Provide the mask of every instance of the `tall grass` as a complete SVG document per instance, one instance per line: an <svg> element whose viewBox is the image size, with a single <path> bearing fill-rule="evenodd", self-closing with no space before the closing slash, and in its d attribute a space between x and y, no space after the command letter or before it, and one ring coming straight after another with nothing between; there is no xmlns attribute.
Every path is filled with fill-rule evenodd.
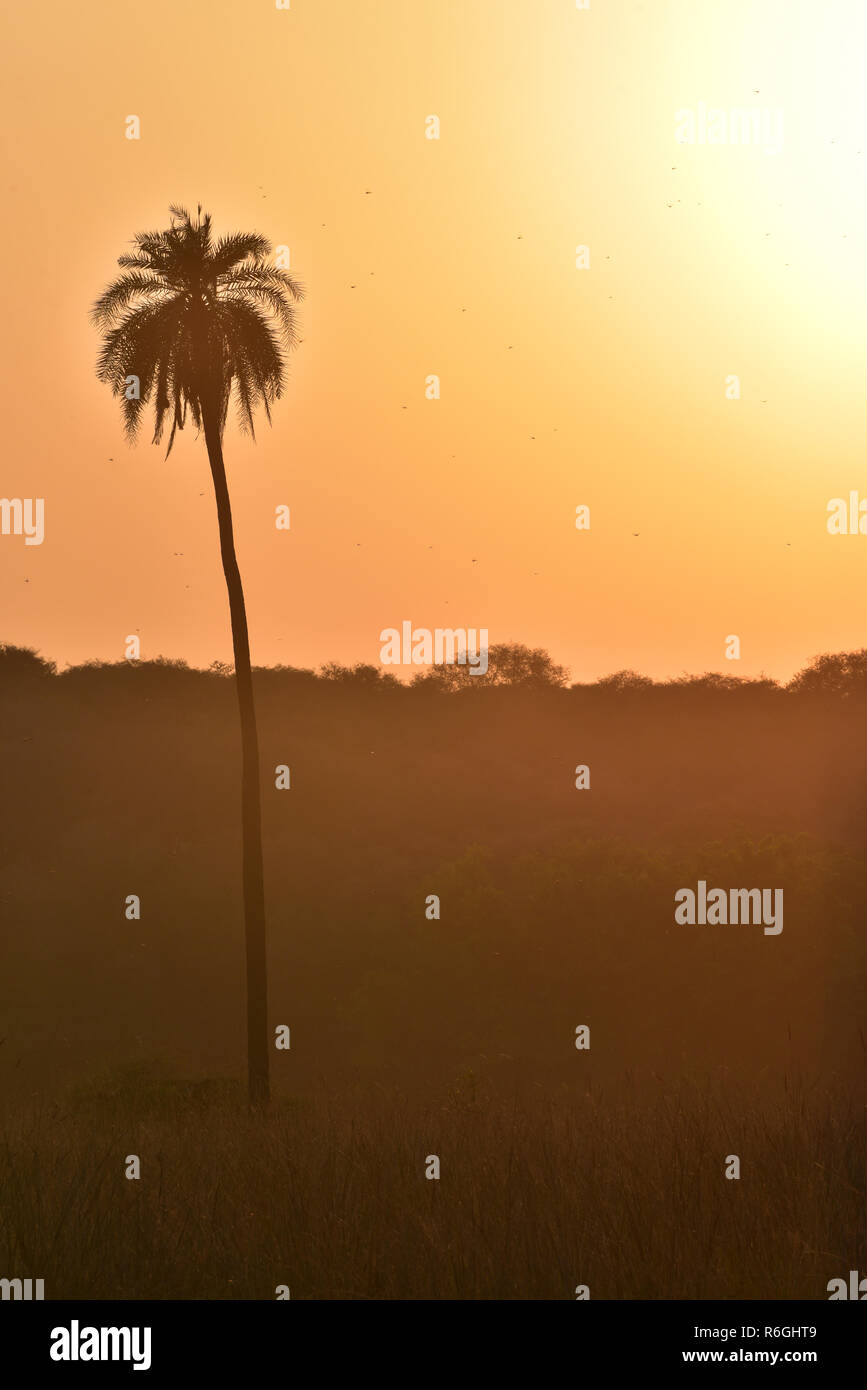
<svg viewBox="0 0 867 1390"><path fill-rule="evenodd" d="M47 1298L126 1299L274 1299L277 1285L288 1285L293 1299L571 1299L584 1283L593 1299L825 1299L827 1280L867 1266L864 1114L851 1096L790 1085L776 1104L732 1094L722 1082L636 1088L626 1079L613 1095L572 1087L509 1098L479 1091L472 1075L426 1103L373 1089L317 1100L282 1100L264 1117L249 1113L236 1082L171 1083L142 1069L7 1122L0 1147L0 1269L7 1274L45 1278ZM741 1180L724 1178L726 1157L740 1155ZM125 1159L140 1156L141 1179L126 1179ZM441 1179L425 1178L426 1158L440 1157Z"/></svg>

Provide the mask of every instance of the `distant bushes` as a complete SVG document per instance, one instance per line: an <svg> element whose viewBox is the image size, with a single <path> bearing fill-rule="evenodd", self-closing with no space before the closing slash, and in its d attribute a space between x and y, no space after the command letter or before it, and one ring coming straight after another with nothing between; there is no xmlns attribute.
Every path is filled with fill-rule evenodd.
<svg viewBox="0 0 867 1390"><path fill-rule="evenodd" d="M556 664L543 648L531 649L520 643L513 642L492 645L487 651L487 669L484 674L468 664L451 663L432 667L420 673L414 678L412 685L451 691L494 686L506 686L528 688L565 687L568 680L568 673L565 667Z"/></svg>
<svg viewBox="0 0 867 1390"><path fill-rule="evenodd" d="M349 691L400 690L409 694L462 694L469 690L561 691L569 694L636 698L671 694L695 697L804 695L867 699L867 649L816 656L786 684L765 676L746 678L727 673L685 674L659 682L631 669L620 670L588 683L569 682L566 668L554 662L547 652L514 642L493 645L488 652L488 669L483 675L468 664L448 664L423 668L410 682L401 681L392 673L373 663L325 663L318 671L284 665L255 668L256 683L310 690L336 688ZM215 660L207 669L190 667L185 661L160 657L151 660L110 662L90 661L58 673L56 665L29 648L0 643L0 689L52 677L67 685L113 685L119 682L168 690L183 684L199 686L232 677L233 665Z"/></svg>
<svg viewBox="0 0 867 1390"><path fill-rule="evenodd" d="M867 648L852 652L820 655L812 658L807 667L798 673L789 684L789 689L800 694L828 694L842 696L867 696Z"/></svg>
<svg viewBox="0 0 867 1390"><path fill-rule="evenodd" d="M56 665L42 658L34 649L5 644L0 644L0 684L6 685L15 682L24 682L56 675Z"/></svg>

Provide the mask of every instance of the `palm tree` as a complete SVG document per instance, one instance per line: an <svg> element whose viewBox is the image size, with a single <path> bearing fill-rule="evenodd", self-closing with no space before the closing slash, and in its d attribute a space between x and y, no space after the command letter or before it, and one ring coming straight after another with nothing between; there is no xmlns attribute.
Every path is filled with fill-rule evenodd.
<svg viewBox="0 0 867 1390"><path fill-rule="evenodd" d="M287 272L266 262L271 244L260 234L238 232L213 240L210 216L199 209L195 223L183 207L172 206L168 229L136 235L133 252L117 259L124 271L93 305L92 316L104 335L96 373L121 400L128 438L135 438L145 404L152 401L155 424L153 442L158 443L170 421L167 455L188 418L204 435L216 497L221 553L230 609L242 747L242 838L247 987L248 1080L251 1103L266 1103L269 1095L269 1055L265 921L259 759L245 599L235 551L231 510L221 442L231 399L235 398L240 426L254 437L254 411L261 405L270 423L272 403L282 395L286 376L286 352L297 344L293 304L302 298L302 288Z"/></svg>

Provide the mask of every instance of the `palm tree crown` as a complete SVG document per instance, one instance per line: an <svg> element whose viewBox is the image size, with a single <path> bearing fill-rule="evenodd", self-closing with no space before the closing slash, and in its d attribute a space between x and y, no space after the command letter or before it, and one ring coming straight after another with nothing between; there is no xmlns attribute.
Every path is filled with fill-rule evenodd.
<svg viewBox="0 0 867 1390"><path fill-rule="evenodd" d="M286 375L286 352L298 343L293 305L303 297L303 287L286 272L265 262L271 243L258 233L235 233L212 240L210 215L199 212L194 223L185 208L172 205L169 229L135 235L135 252L117 258L126 271L109 286L92 307L93 321L105 331L96 374L121 398L128 436L135 437L145 403L153 401L155 424L153 443L159 442L168 418L171 422L167 453L171 452L176 430L184 427L188 411L195 427L202 428L204 408L210 407L222 433L233 392L241 428L253 434L253 411L261 404L270 423L270 405L283 394ZM129 395L128 377L138 378L138 390Z"/></svg>

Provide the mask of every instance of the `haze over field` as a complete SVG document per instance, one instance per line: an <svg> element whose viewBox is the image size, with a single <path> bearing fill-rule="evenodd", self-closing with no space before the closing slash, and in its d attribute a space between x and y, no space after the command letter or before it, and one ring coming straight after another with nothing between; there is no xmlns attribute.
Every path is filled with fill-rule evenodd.
<svg viewBox="0 0 867 1390"><path fill-rule="evenodd" d="M569 1298L581 1278L598 1298L825 1298L828 1279L865 1263L864 1187L865 801L865 653L818 670L812 691L699 682L656 688L626 679L583 689L393 686L375 671L255 672L262 756L271 1025L291 1028L291 1049L272 1052L272 1111L252 1117L244 1104L244 1015L235 696L226 676L149 663L46 674L33 661L0 662L0 723L7 794L0 807L6 952L0 995L0 1081L8 1114L0 1157L0 1263L39 1268L54 1298L267 1298L290 1276L293 1298ZM785 927L676 925L675 892L704 880L710 886L782 889ZM142 1182L126 1182L121 1158L141 1154ZM741 1155L742 1182L725 1182L723 1158ZM442 1181L424 1181L427 1154L441 1156ZM291 766L291 789L277 790L276 765ZM590 789L576 789L576 764L590 766ZM589 1027L589 1050L575 1049L577 1026ZM127 919L128 894L140 897L140 918Z"/></svg>

